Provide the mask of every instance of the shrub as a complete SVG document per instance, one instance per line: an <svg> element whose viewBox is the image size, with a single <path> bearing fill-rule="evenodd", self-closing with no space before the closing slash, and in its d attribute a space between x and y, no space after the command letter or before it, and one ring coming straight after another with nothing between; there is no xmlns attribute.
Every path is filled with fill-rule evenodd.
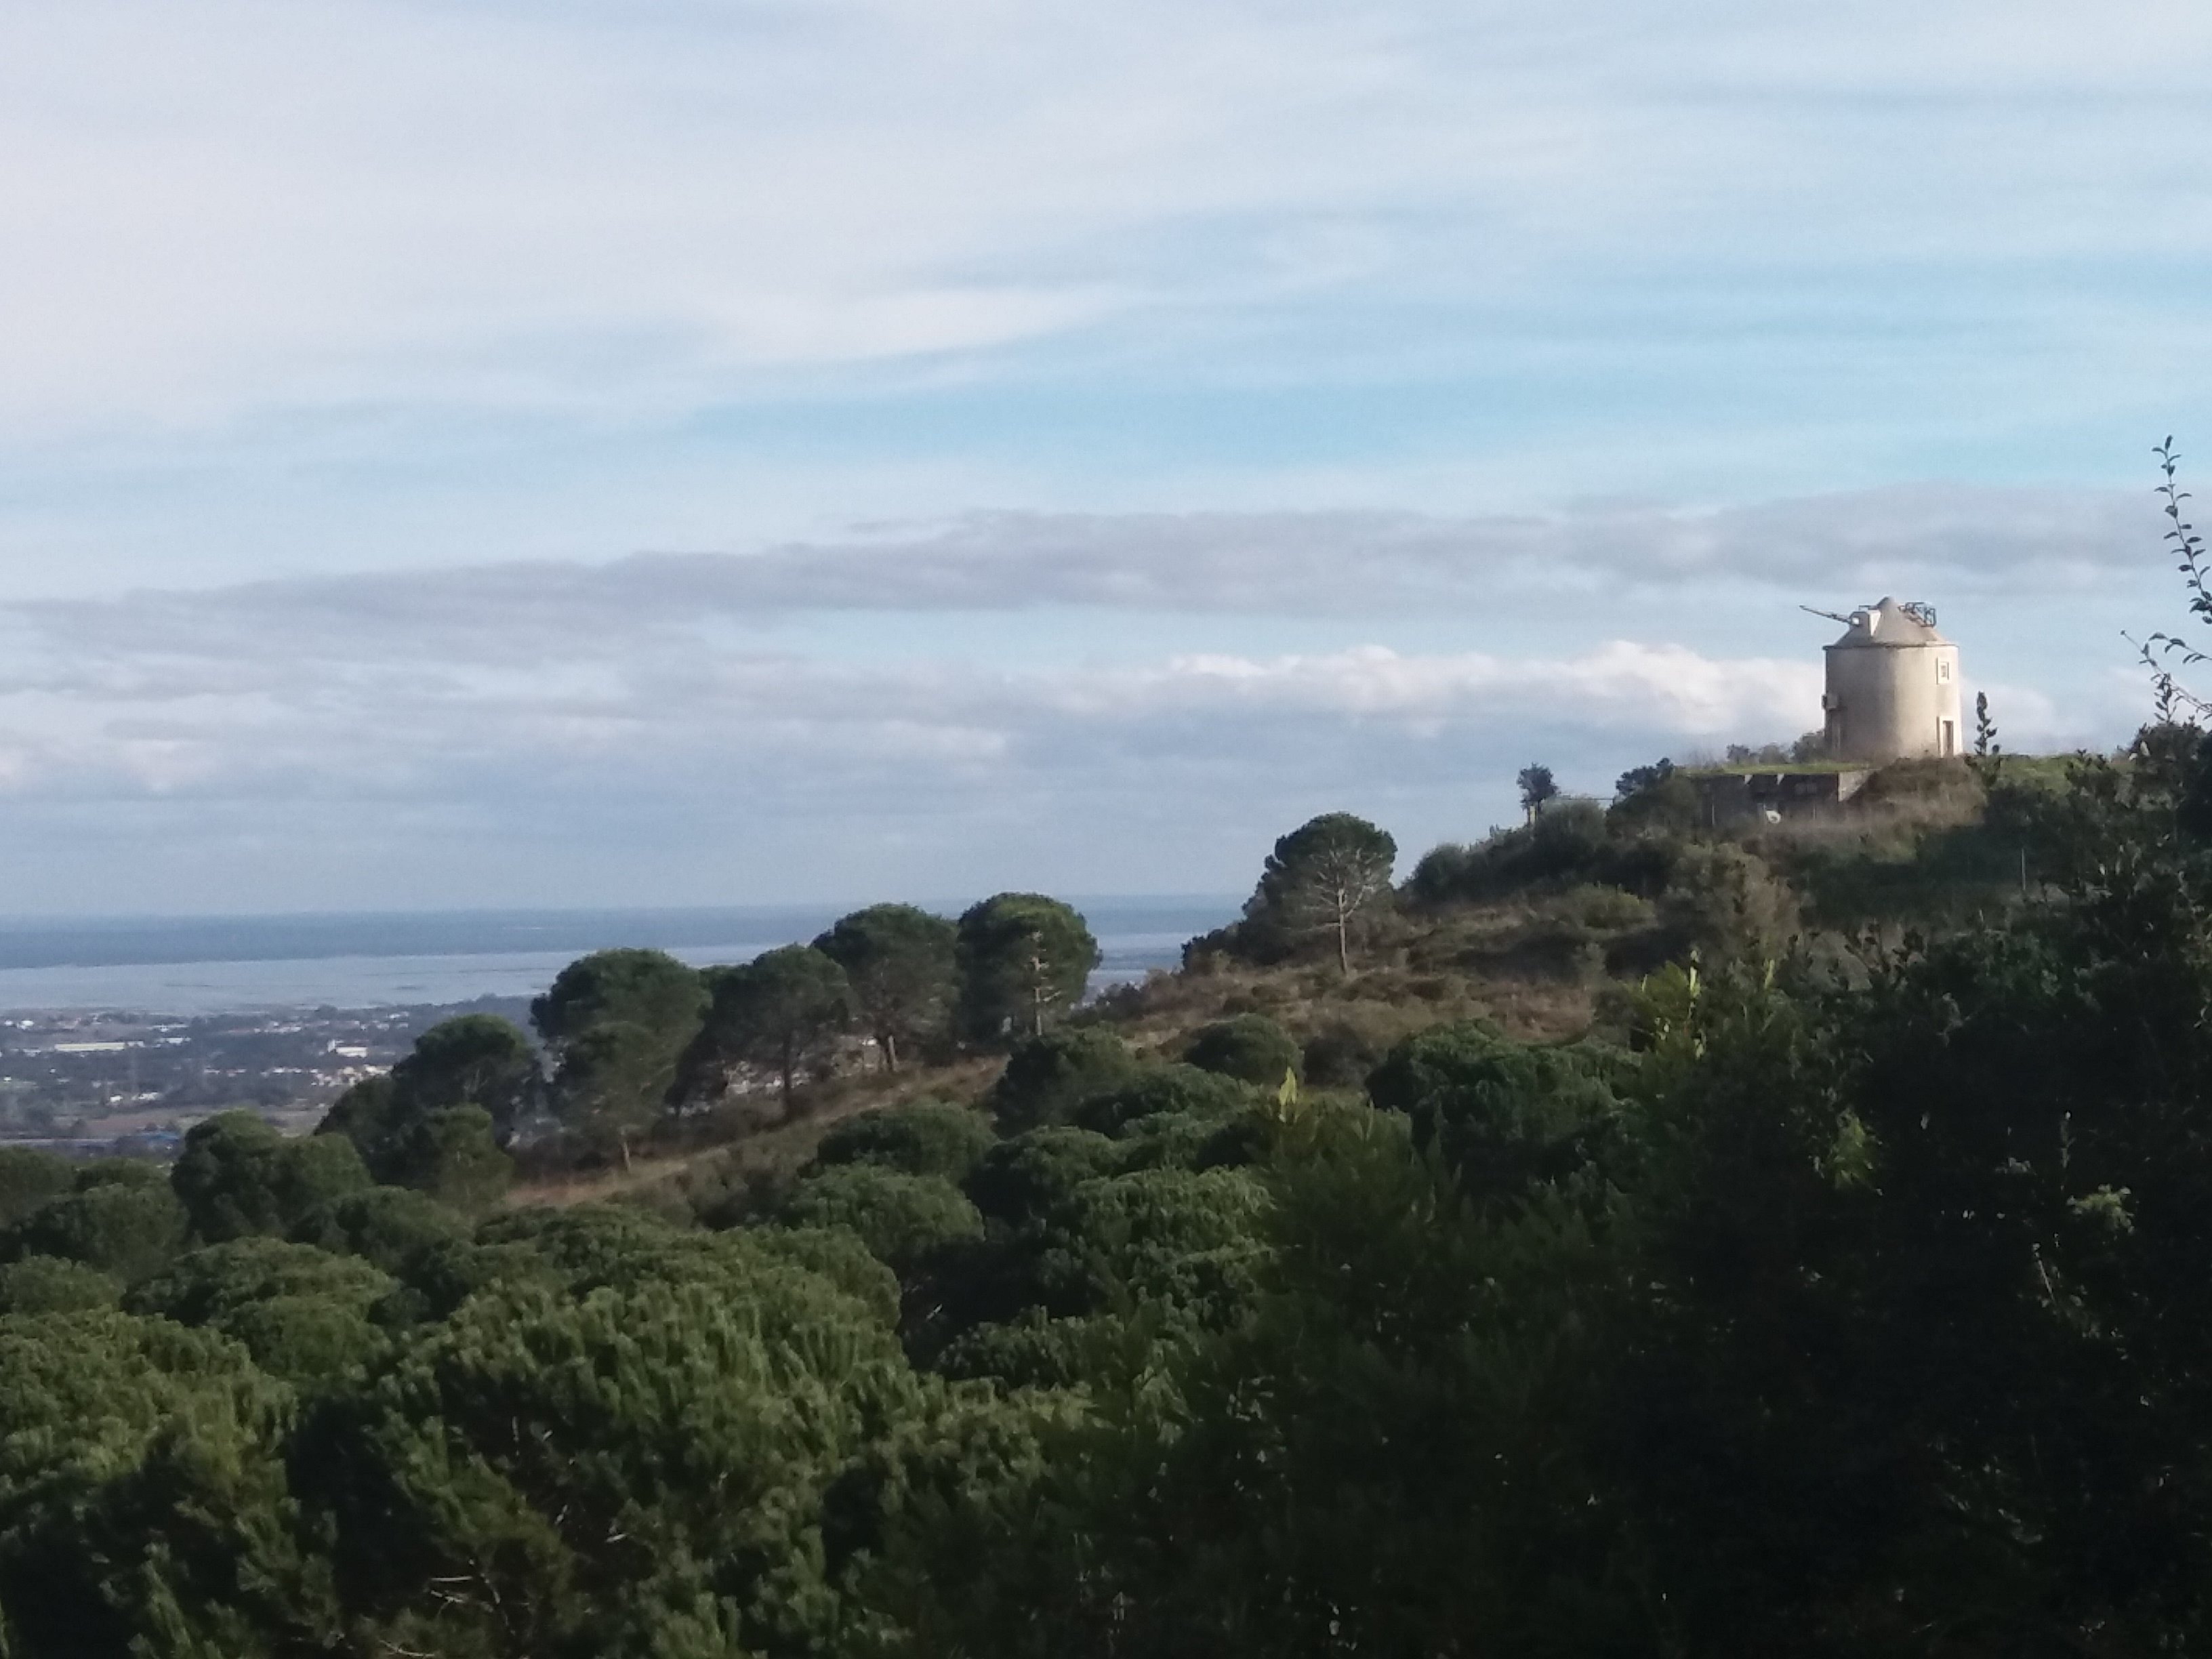
<svg viewBox="0 0 2212 1659"><path fill-rule="evenodd" d="M390 1153L390 1177L394 1184L416 1189L465 1212L478 1212L491 1207L505 1192L513 1177L513 1160L496 1141L495 1121L488 1112L472 1104L433 1109L412 1120L395 1138Z"/></svg>
<svg viewBox="0 0 2212 1659"><path fill-rule="evenodd" d="M84 1193L103 1186L139 1189L169 1187L171 1174L169 1168L151 1160L129 1157L102 1158L76 1167L72 1190Z"/></svg>
<svg viewBox="0 0 2212 1659"><path fill-rule="evenodd" d="M1073 1115L1079 1127L1118 1136L1127 1125L1152 1116L1196 1114L1220 1116L1236 1110L1251 1100L1249 1087L1232 1078L1187 1065L1150 1067L1126 1083L1084 1100Z"/></svg>
<svg viewBox="0 0 2212 1659"><path fill-rule="evenodd" d="M1363 1085L1370 1071L1382 1060L1385 1048L1372 1036L1353 1024L1340 1022L1322 1028L1307 1042L1304 1050L1304 1081L1315 1087L1356 1087Z"/></svg>
<svg viewBox="0 0 2212 1659"><path fill-rule="evenodd" d="M308 1297L352 1306L364 1313L394 1288L391 1278L368 1263L307 1246L266 1237L251 1237L194 1249L131 1289L125 1300L128 1311L161 1316L190 1326L218 1325L228 1316L273 1297Z"/></svg>
<svg viewBox="0 0 2212 1659"><path fill-rule="evenodd" d="M0 1226L12 1225L24 1219L46 1201L72 1188L75 1170L68 1161L53 1153L34 1147L0 1147Z"/></svg>
<svg viewBox="0 0 2212 1659"><path fill-rule="evenodd" d="M196 1237L208 1243L284 1232L315 1207L371 1184L368 1172L350 1139L337 1134L291 1140L250 1111L229 1111L204 1121L190 1130L170 1180L175 1194L185 1206Z"/></svg>
<svg viewBox="0 0 2212 1659"><path fill-rule="evenodd" d="M1647 901L1662 895L1689 845L1674 833L1650 830L1611 842L1593 875L1595 878Z"/></svg>
<svg viewBox="0 0 2212 1659"><path fill-rule="evenodd" d="M1304 1056L1295 1040L1278 1022L1260 1014L1243 1014L1206 1025L1197 1033L1184 1053L1188 1065L1267 1088L1279 1087L1286 1075L1303 1075Z"/></svg>
<svg viewBox="0 0 2212 1659"><path fill-rule="evenodd" d="M1109 1137L1089 1129L1054 1126L1031 1131L993 1147L965 1184L968 1195L987 1218L1016 1224L1040 1215L1065 1200L1082 1182L1118 1171L1125 1157L1124 1149Z"/></svg>
<svg viewBox="0 0 2212 1659"><path fill-rule="evenodd" d="M1591 884L1571 890L1563 907L1576 922L1585 927L1603 932L1622 931L1650 924L1655 914L1652 905L1646 900L1615 885Z"/></svg>
<svg viewBox="0 0 2212 1659"><path fill-rule="evenodd" d="M1632 788L1626 788L1607 813L1610 830L1618 836L1653 831L1680 834L1697 830L1703 823L1702 805L1693 781L1663 762L1665 771ZM1623 785L1628 785L1636 774L1623 778Z"/></svg>
<svg viewBox="0 0 2212 1659"><path fill-rule="evenodd" d="M1601 1060L1589 1050L1519 1043L1482 1021L1435 1028L1399 1043L1369 1079L1369 1095L1376 1107L1409 1115L1417 1146L1434 1146L1457 1175L1463 1189L1478 1197L1517 1194L1534 1182L1557 1180L1582 1165L1615 1114L1617 1103Z"/></svg>
<svg viewBox="0 0 2212 1659"><path fill-rule="evenodd" d="M1540 877L1553 879L1589 869L1601 855L1608 837L1606 810L1589 801L1578 800L1560 803L1539 814L1530 831L1531 855Z"/></svg>
<svg viewBox="0 0 2212 1659"><path fill-rule="evenodd" d="M157 1271L173 1261L185 1242L188 1223L184 1208L165 1182L149 1184L133 1180L109 1180L52 1200L10 1232L9 1253L17 1257L42 1255L82 1262L131 1282Z"/></svg>
<svg viewBox="0 0 2212 1659"><path fill-rule="evenodd" d="M760 1228L745 1232L744 1238L770 1257L791 1263L820 1276L866 1306L885 1328L896 1327L900 1314L901 1293L898 1279L856 1234L842 1227Z"/></svg>
<svg viewBox="0 0 2212 1659"><path fill-rule="evenodd" d="M1697 846L1686 851L1661 902L1661 914L1677 951L1695 951L1711 963L1774 957L1801 929L1800 910L1795 892L1759 859L1739 848L1724 844Z"/></svg>
<svg viewBox="0 0 2212 1659"><path fill-rule="evenodd" d="M1117 1084L1134 1072L1138 1062L1122 1041L1112 1032L1095 1028L1053 1030L1018 1042L989 1097L988 1105L1003 1133L1017 1133L1041 1126L1066 1121L1077 1103Z"/></svg>
<svg viewBox="0 0 2212 1659"><path fill-rule="evenodd" d="M942 1375L958 1379L993 1378L1006 1387L1073 1389L1099 1370L1109 1369L1126 1346L1123 1322L1115 1314L1052 1318L1042 1309L1031 1308L1010 1321L979 1325L951 1342L935 1366Z"/></svg>
<svg viewBox="0 0 2212 1659"><path fill-rule="evenodd" d="M833 1127L818 1145L814 1159L817 1165L873 1164L918 1176L938 1176L956 1182L964 1180L997 1139L988 1121L974 1109L934 1100L924 1100L855 1116Z"/></svg>
<svg viewBox="0 0 2212 1659"><path fill-rule="evenodd" d="M1222 1323L1249 1297L1265 1249L1261 1236L1267 1191L1249 1172L1227 1169L1201 1171L1162 1167L1084 1182L1054 1215L1037 1269L1047 1306L1069 1314L1098 1310L1121 1294L1199 1316L1204 1323Z"/></svg>
<svg viewBox="0 0 2212 1659"><path fill-rule="evenodd" d="M398 1274L420 1254L434 1247L465 1241L470 1228L462 1216L422 1193L398 1187L378 1187L351 1194L315 1209L295 1226L289 1236L294 1241L357 1256L387 1273Z"/></svg>
<svg viewBox="0 0 2212 1659"><path fill-rule="evenodd" d="M1194 1170L1247 1166L1261 1160L1271 1141L1266 1120L1251 1111L1242 1111L1224 1115L1217 1112L1171 1113L1139 1117L1125 1125L1119 1139L1126 1149L1122 1168L1127 1171L1167 1167Z"/></svg>
<svg viewBox="0 0 2212 1659"><path fill-rule="evenodd" d="M264 1372L298 1383L321 1382L370 1357L385 1341L374 1316L399 1287L392 1278L365 1261L267 1237L246 1237L192 1251L131 1290L125 1303L131 1313L161 1316L185 1325L212 1328L241 1343Z"/></svg>
<svg viewBox="0 0 2212 1659"><path fill-rule="evenodd" d="M116 1306L122 1287L112 1276L83 1263L47 1256L33 1256L0 1267L0 1314L15 1315L86 1311Z"/></svg>
<svg viewBox="0 0 2212 1659"><path fill-rule="evenodd" d="M1420 857L1407 880L1406 895L1414 904L1432 909L1462 899L1475 884L1474 868L1489 842L1475 845L1448 842L1436 846Z"/></svg>
<svg viewBox="0 0 2212 1659"><path fill-rule="evenodd" d="M1546 884L1587 878L1601 866L1607 852L1607 819L1604 811L1589 802L1567 802L1541 814L1533 825L1498 831L1474 846L1448 844L1434 848L1420 860L1408 883L1408 894L1416 902L1431 908L1446 903L1492 900Z"/></svg>
<svg viewBox="0 0 2212 1659"><path fill-rule="evenodd" d="M1225 963L1241 963L1259 966L1276 965L1295 954L1295 943L1279 929L1247 920L1239 920L1187 941L1182 951L1182 964L1187 972L1201 975L1218 972Z"/></svg>
<svg viewBox="0 0 2212 1659"><path fill-rule="evenodd" d="M944 1245L981 1236L983 1221L975 1206L951 1182L939 1176L911 1175L878 1165L847 1164L821 1170L800 1181L785 1202L781 1219L798 1228L849 1228L878 1259L896 1271L911 1271Z"/></svg>

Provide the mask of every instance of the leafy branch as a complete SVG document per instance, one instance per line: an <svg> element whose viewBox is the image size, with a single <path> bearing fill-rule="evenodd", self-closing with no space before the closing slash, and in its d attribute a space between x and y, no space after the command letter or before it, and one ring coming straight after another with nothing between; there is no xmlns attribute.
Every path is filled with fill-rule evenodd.
<svg viewBox="0 0 2212 1659"><path fill-rule="evenodd" d="M2192 497L2178 485L2179 455L2171 434L2153 451L2159 458L2164 479L2155 489L2171 525L2163 539L2171 544L2189 592L2189 611L2200 620L2212 623L2212 568L2208 568L2207 546L2185 514L2184 504ZM2161 632L2152 633L2141 641L2124 635L2136 647L2152 680L2157 718L2160 724L2196 723L2212 714L2212 702L2191 691L2179 681L2177 672L2212 659L2212 656L2195 647L2185 637Z"/></svg>
<svg viewBox="0 0 2212 1659"><path fill-rule="evenodd" d="M1994 787L2001 775L2004 752L1998 740L1998 729L1990 712L1986 692L1978 692L1975 702L1976 724L1973 752L1967 759L1969 768L1986 788Z"/></svg>

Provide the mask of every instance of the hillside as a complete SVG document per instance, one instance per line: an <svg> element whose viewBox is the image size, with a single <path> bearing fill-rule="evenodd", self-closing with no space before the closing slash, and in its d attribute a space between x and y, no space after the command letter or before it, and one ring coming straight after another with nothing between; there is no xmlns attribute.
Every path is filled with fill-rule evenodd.
<svg viewBox="0 0 2212 1659"><path fill-rule="evenodd" d="M532 1008L546 1053L496 1018L447 1020L301 1140L235 1114L196 1127L174 1169L0 1153L0 1652L48 1655L564 1656L1638 1654L2183 1652L2195 1642L2212 1556L2212 747L2165 730L2117 761L1889 768L1836 817L1700 829L1680 779L1658 771L1607 811L1572 802L1477 843L1433 849L1394 886L1395 849L1372 824L1327 814L1279 842L1243 922L1193 944L1185 969L1079 1005L1095 946L1076 915L1039 895L1000 894L953 922L879 905L743 968L698 973L653 951L599 951L570 966Z"/></svg>
<svg viewBox="0 0 2212 1659"><path fill-rule="evenodd" d="M1078 1026L1110 1029L1140 1055L1172 1061L1208 1024L1255 1015L1278 1024L1297 1048L1305 1088L1356 1091L1393 1046L1430 1027L1480 1019L1518 1041L1625 1040L1634 987L1666 964L1801 954L1826 961L1864 935L1936 934L2003 915L2043 885L2044 817L2066 788L2072 757L2008 757L1984 779L1964 763L1905 763L1881 770L1847 811L1707 831L1682 787L1601 809L1577 801L1474 843L1432 848L1362 921L1352 972L1339 971L1322 936L1271 947L1226 931L1190 942L1183 970L1115 989L1072 1018ZM884 1077L858 1060L813 1088L799 1121L764 1127L741 1109L734 1151L709 1144L719 1132L696 1125L635 1170L559 1171L516 1188L516 1203L628 1192L675 1212L738 1176L796 1165L830 1122L912 1099L983 1103L998 1067L974 1056Z"/></svg>

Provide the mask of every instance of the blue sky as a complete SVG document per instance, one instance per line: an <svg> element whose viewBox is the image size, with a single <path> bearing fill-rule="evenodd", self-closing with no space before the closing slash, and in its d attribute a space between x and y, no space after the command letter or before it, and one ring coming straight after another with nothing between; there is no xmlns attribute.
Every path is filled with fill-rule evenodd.
<svg viewBox="0 0 2212 1659"><path fill-rule="evenodd" d="M1535 757L1595 792L1626 763L1814 726L1821 625L1795 608L1914 596L1936 603L2016 745L2118 742L2144 703L2121 633L2176 619L2149 485L2152 442L2212 445L2212 13L2177 4L1729 3L1009 3L998 0L507 5L453 0L75 0L0 17L0 911L125 911L830 900L1033 884L1087 892L1241 889L1273 836L1309 811L1347 807L1385 822L1410 854L1508 817L1513 771Z"/></svg>

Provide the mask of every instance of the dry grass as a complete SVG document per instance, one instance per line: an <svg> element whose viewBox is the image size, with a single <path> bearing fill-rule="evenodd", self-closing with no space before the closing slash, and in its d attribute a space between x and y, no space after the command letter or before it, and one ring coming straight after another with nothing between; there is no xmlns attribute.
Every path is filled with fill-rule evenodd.
<svg viewBox="0 0 2212 1659"><path fill-rule="evenodd" d="M1202 971L1158 974L1119 994L1102 1014L1139 1048L1172 1058L1200 1025L1238 1013L1261 1013L1275 1019L1304 1042L1330 1031L1352 1030L1378 1049L1438 1023L1489 1018L1516 1036L1546 1042L1579 1035L1589 1026L1607 942L1649 919L1644 907L1626 900L1628 926L1591 926L1588 889L1568 893L1461 907L1431 916L1395 919L1357 960L1349 978L1327 960L1295 962L1267 968L1224 963ZM1612 921L1620 923L1623 896L1611 895Z"/></svg>
<svg viewBox="0 0 2212 1659"><path fill-rule="evenodd" d="M1261 1013L1279 1021L1302 1043L1324 1038L1376 1056L1403 1038L1441 1024L1483 1018L1525 1041L1569 1040L1589 1030L1597 997L1610 982L1602 969L1606 947L1646 920L1646 908L1618 894L1587 890L1457 908L1436 916L1393 918L1362 952L1348 978L1324 957L1265 967L1218 963L1202 970L1156 971L1141 983L1115 989L1082 1017L1110 1026L1141 1054L1175 1060L1200 1026L1237 1014ZM561 1206L613 1200L692 1213L754 1183L798 1170L832 1125L860 1113L926 1098L980 1102L1003 1066L993 1056L905 1068L896 1074L848 1071L805 1090L798 1115L784 1121L767 1097L750 1097L710 1119L672 1131L684 1139L642 1150L628 1167L544 1173L516 1185L510 1204Z"/></svg>
<svg viewBox="0 0 2212 1659"><path fill-rule="evenodd" d="M687 1182L708 1170L717 1172L796 1167L811 1155L815 1146L834 1123L865 1112L927 1098L966 1101L980 1099L1004 1064L998 1057L964 1059L945 1066L910 1066L890 1075L878 1071L845 1073L809 1088L799 1097L799 1114L785 1121L765 1097L750 1112L742 1106L718 1114L715 1127L694 1126L692 1144L664 1151L649 1148L633 1157L629 1166L542 1174L517 1183L508 1194L508 1204L562 1206L636 1197L659 1189L680 1190Z"/></svg>

